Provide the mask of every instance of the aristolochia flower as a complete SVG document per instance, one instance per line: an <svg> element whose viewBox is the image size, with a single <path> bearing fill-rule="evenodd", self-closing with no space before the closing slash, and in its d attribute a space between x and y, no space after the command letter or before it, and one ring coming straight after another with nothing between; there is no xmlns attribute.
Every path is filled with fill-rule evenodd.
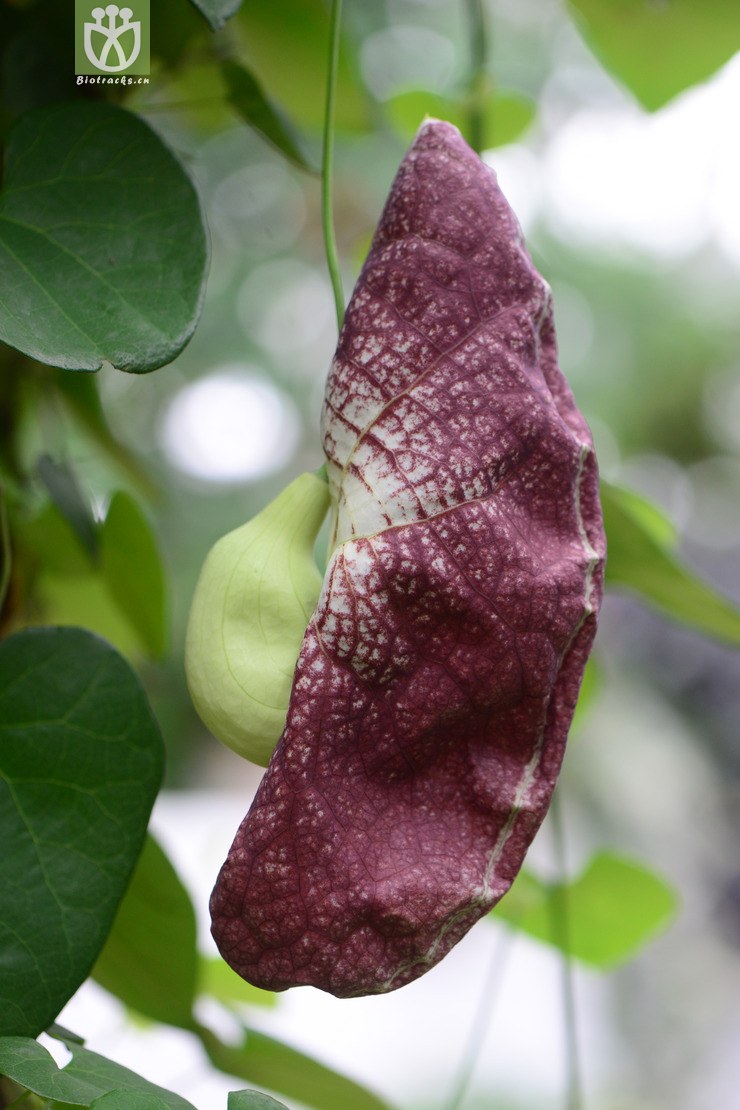
<svg viewBox="0 0 740 1110"><path fill-rule="evenodd" d="M437 962L507 890L549 805L595 627L601 593L604 541L592 440L557 364L550 294L525 251L518 225L489 170L448 123L425 123L399 170L347 313L327 387L322 423L333 514L331 553L321 592L301 645L284 730L212 894L213 933L226 960L247 980L270 990L308 983L342 996L388 991L413 980Z"/></svg>

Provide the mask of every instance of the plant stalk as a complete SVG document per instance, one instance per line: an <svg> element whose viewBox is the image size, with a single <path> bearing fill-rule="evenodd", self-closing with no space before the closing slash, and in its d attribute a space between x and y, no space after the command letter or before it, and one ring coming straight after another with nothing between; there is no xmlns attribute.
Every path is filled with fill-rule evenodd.
<svg viewBox="0 0 740 1110"><path fill-rule="evenodd" d="M484 0L466 0L468 14L470 54L470 66L468 122L469 144L479 155L485 144L484 104L487 81L486 71L487 43L486 23L483 6Z"/></svg>
<svg viewBox="0 0 740 1110"><path fill-rule="evenodd" d="M513 938L512 934L507 930L503 935L498 946L494 948L485 978L463 1058L460 1064L452 1093L444 1105L444 1110L460 1110L469 1088L489 1028L496 995L501 986Z"/></svg>
<svg viewBox="0 0 740 1110"><path fill-rule="evenodd" d="M339 52L342 0L332 0L330 20L330 40L324 120L322 160L322 222L325 253L335 301L338 330L342 327L345 304L335 235L332 204L333 178L334 124L337 74Z"/></svg>
<svg viewBox="0 0 740 1110"><path fill-rule="evenodd" d="M11 578L12 564L12 554L5 493L4 487L0 483L0 615L3 610Z"/></svg>
<svg viewBox="0 0 740 1110"><path fill-rule="evenodd" d="M562 953L562 988L566 1059L566 1110L582 1110L583 1104L580 1057L576 1022L577 1018L573 964L570 941L570 925L567 889L567 866L563 817L557 789L551 807L551 816L556 858L561 884L561 898L552 901L552 925L553 935Z"/></svg>

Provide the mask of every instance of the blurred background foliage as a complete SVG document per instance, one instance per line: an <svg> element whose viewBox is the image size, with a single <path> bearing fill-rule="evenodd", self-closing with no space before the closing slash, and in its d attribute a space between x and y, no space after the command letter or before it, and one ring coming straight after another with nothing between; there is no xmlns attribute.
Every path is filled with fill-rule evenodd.
<svg viewBox="0 0 740 1110"><path fill-rule="evenodd" d="M319 163L329 14L323 0L246 3L225 23L223 4L152 0L152 78L148 87L74 87L69 10L61 0L30 0L0 8L4 138L23 111L73 97L108 99L140 115L183 161L197 186L210 232L210 272L201 320L189 345L158 374L126 375L106 364L97 374L72 375L3 347L0 357L0 452L14 557L2 616L4 632L39 623L77 623L102 633L138 666L166 738L169 789L252 790L255 777L209 737L190 706L181 656L190 598L204 555L217 538L249 518L295 475L322 462L316 422L337 332L321 236ZM481 40L476 5L440 0L346 0L338 92L334 213L346 289L354 282L399 159L425 112L450 118L467 130L476 104L486 154L521 220L536 263L553 287L562 365L594 433L604 477L648 497L662 544L733 601L740 604L740 169L736 125L740 88L740 17L735 5L714 0L651 4L635 0L488 0L485 5L486 68L470 70ZM683 909L671 930L641 956L608 979L607 1037L614 1050L588 1105L621 1110L731 1108L740 1077L735 1045L740 1031L740 740L740 691L737 625L708 638L639 601L616 573L605 605L587 703L581 710L563 777L573 865L605 846L645 859L679 889ZM496 1087L494 1066L464 1106L515 1107ZM406 1105L430 1106L438 1071L410 1077ZM525 1083L517 1108L557 1105L547 1093L527 1097ZM131 566L139 567L142 596L131 598Z"/></svg>

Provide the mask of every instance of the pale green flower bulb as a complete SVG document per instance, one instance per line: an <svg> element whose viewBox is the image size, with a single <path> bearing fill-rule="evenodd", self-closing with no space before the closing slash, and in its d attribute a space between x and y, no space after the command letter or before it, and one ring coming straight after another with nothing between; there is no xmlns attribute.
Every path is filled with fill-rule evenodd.
<svg viewBox="0 0 740 1110"><path fill-rule="evenodd" d="M314 473L303 473L252 520L220 539L207 556L194 594L186 637L185 656L186 674L192 700L204 724L220 740L247 759L266 767L284 727L295 667L303 636L320 594L322 579L314 558L314 544L330 503L328 484Z"/></svg>

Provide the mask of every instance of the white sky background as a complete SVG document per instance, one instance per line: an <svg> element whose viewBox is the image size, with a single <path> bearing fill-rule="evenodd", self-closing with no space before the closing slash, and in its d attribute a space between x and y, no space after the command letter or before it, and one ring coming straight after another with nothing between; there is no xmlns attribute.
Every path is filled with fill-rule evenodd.
<svg viewBox="0 0 740 1110"><path fill-rule="evenodd" d="M679 258L712 239L740 270L740 145L738 122L740 110L740 55L736 55L710 82L683 93L658 113L648 114L627 99L606 107L583 107L553 133L539 157L520 144L486 154L486 160L495 167L503 189L526 230L539 215L560 237L583 243L636 251L649 256Z"/></svg>

